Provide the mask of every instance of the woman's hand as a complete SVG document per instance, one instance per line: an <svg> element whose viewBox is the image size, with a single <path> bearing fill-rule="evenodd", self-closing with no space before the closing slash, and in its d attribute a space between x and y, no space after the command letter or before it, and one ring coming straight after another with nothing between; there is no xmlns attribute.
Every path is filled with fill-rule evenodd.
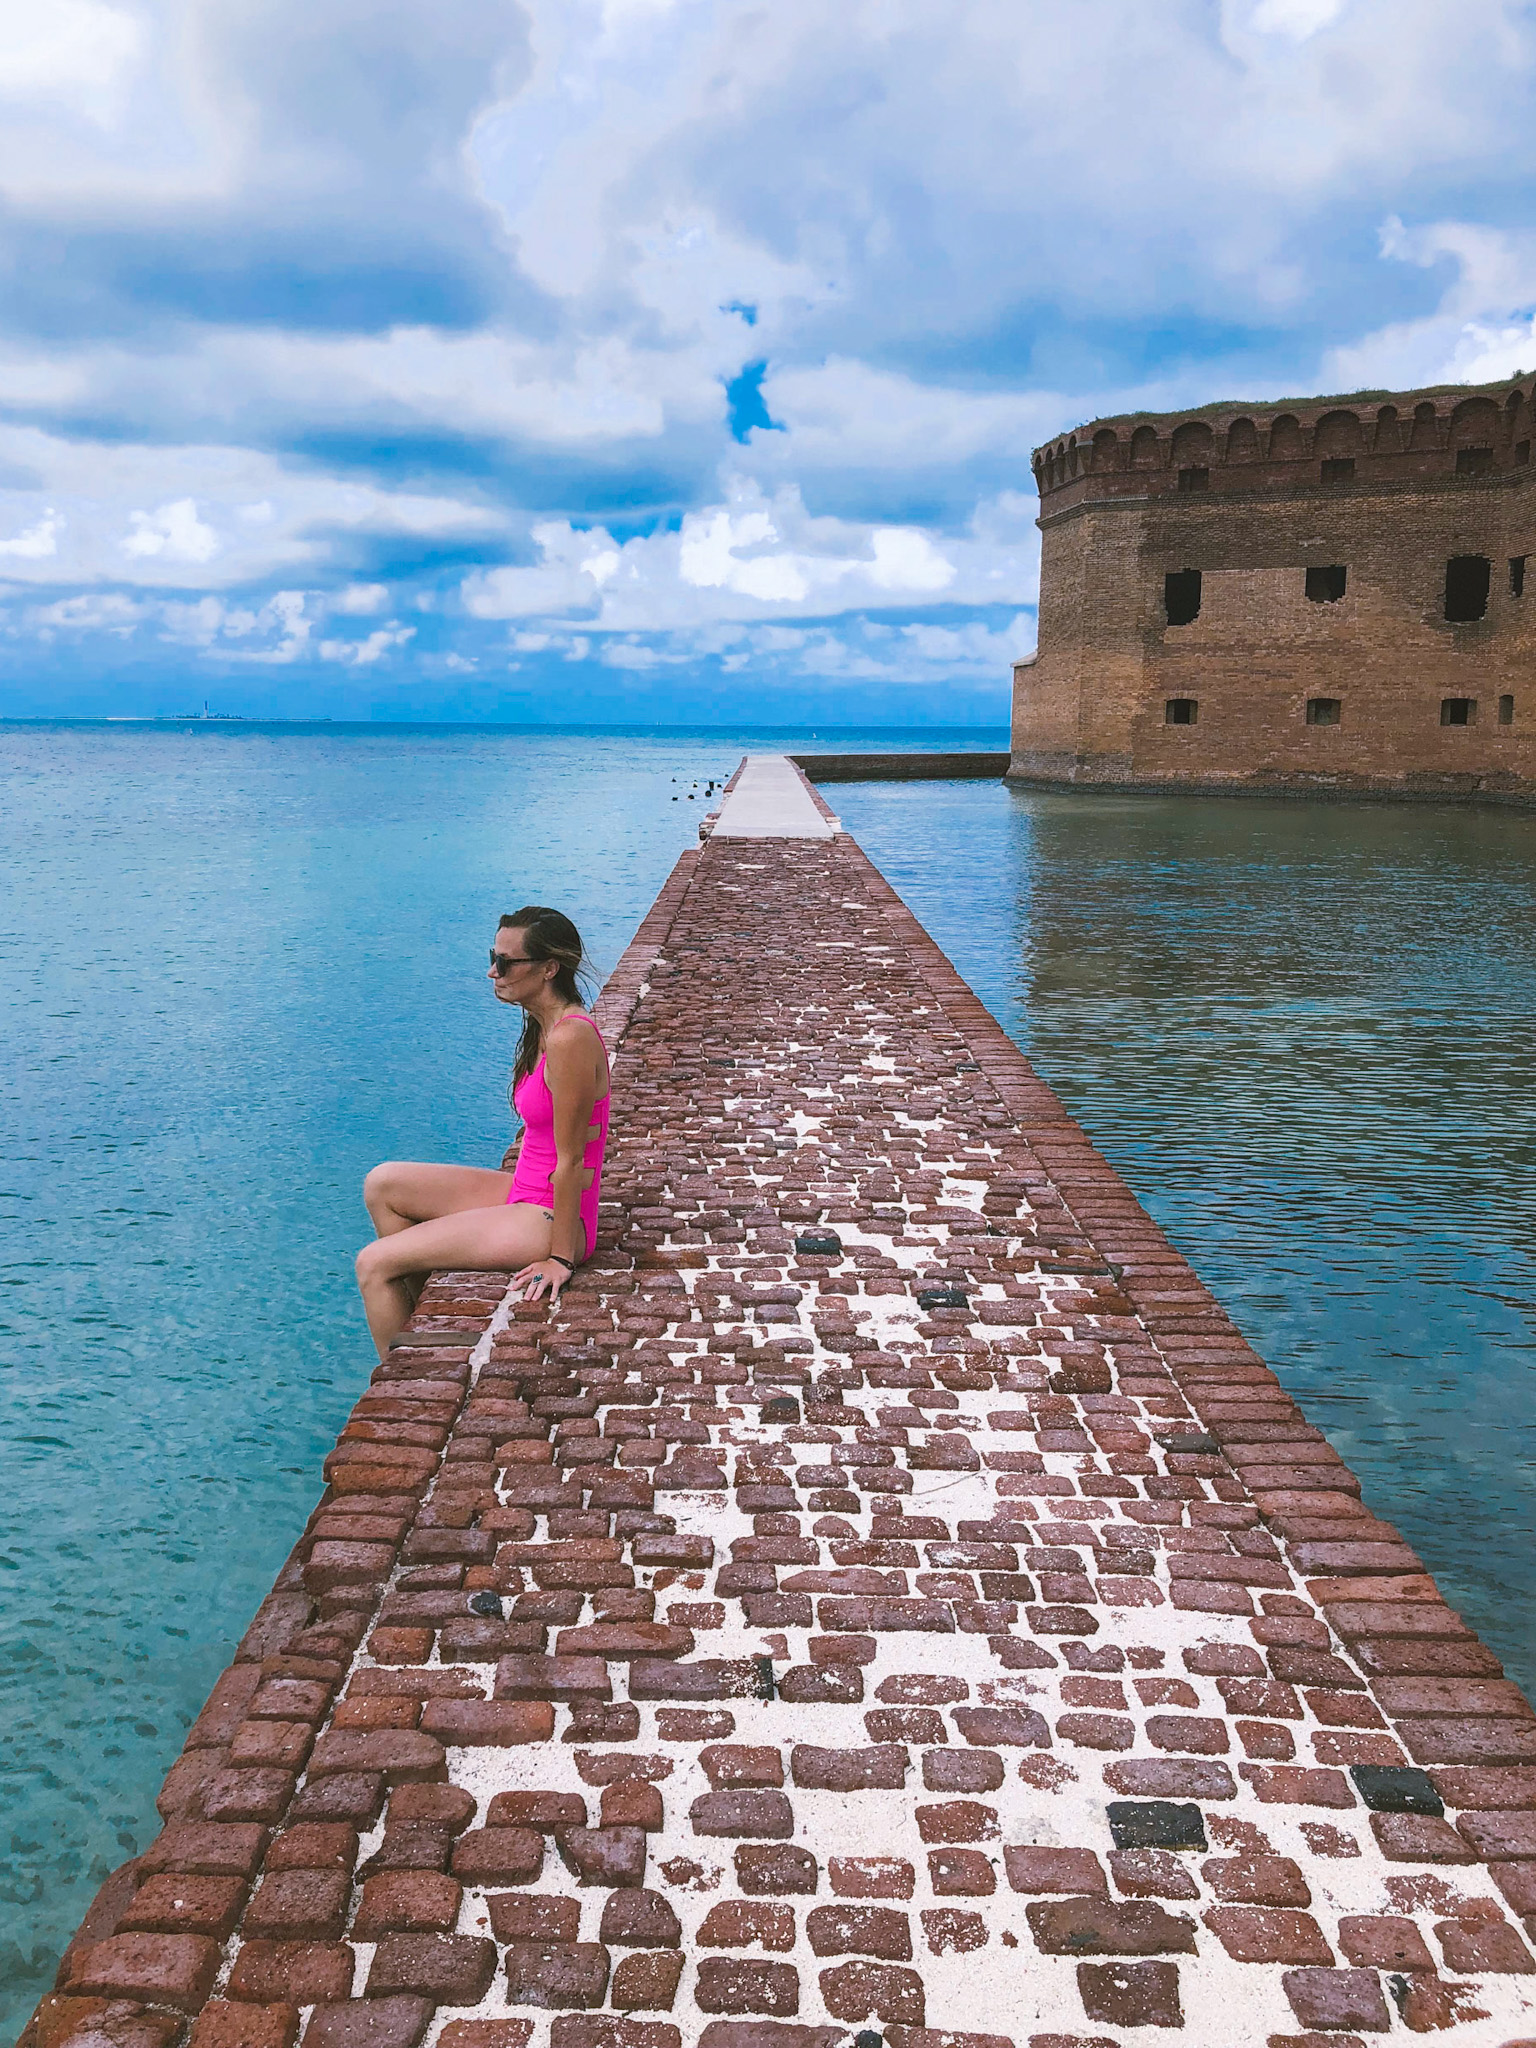
<svg viewBox="0 0 1536 2048"><path fill-rule="evenodd" d="M544 1299L546 1286L550 1305L557 1303L562 1289L572 1276L571 1271L564 1262L551 1257L528 1264L513 1276L512 1286L523 1300L534 1302Z"/></svg>

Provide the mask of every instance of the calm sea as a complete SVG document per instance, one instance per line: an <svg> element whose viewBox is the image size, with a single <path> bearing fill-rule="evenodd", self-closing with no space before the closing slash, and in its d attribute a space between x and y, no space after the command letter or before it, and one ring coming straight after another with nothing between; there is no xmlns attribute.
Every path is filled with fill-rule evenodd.
<svg viewBox="0 0 1536 2048"><path fill-rule="evenodd" d="M350 1281L363 1170L387 1154L496 1160L505 1142L508 1028L480 976L496 912L540 899L569 907L606 970L694 831L708 782L735 767L742 737L212 725L0 727L0 1218L0 1420L7 1452L0 1525L0 2023L18 2027L101 1876L154 1833L153 1794L191 1719L314 1501L318 1464L370 1368ZM1536 1679L1531 1073L1536 1072L1536 828L1526 818L1426 808L1042 797L981 784L841 786L827 793L855 833L1341 1450L1516 1676ZM954 745L952 735L751 735L752 746Z"/></svg>

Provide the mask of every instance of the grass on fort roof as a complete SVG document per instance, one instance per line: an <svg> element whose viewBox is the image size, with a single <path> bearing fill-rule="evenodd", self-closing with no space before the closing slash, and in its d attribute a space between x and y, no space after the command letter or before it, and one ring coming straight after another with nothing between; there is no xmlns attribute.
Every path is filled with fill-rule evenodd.
<svg viewBox="0 0 1536 2048"><path fill-rule="evenodd" d="M1452 383L1401 390L1369 389L1343 393L1282 397L1271 400L1241 399L1214 401L1161 412L1134 410L1122 414L1098 416L1050 437L1051 442L1095 426L1121 422L1155 422L1169 420L1190 420L1205 414L1272 412L1285 409L1423 399L1459 393L1488 394L1520 383L1532 373L1521 369L1508 378L1477 384Z"/></svg>

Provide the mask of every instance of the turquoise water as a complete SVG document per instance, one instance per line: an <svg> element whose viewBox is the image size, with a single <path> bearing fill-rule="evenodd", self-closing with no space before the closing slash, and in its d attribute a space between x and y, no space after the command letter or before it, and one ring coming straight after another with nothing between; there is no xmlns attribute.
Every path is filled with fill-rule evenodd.
<svg viewBox="0 0 1536 2048"><path fill-rule="evenodd" d="M190 1720L313 1504L319 1465L370 1366L350 1281L361 1172L387 1154L496 1160L505 1141L509 1030L480 977L494 914L527 899L566 904L606 969L693 833L705 779L735 767L740 738L216 726L0 727L0 1230L0 1418L7 1450L0 1531L0 2020L18 2028L100 1877L154 1833L153 1796ZM1374 1506L1401 1525L1515 1674L1535 1679L1529 1093L1536 1001L1536 827L1524 819L1451 810L1024 796L986 784L836 786L835 807L1365 1479ZM889 746L891 735L795 735L751 745Z"/></svg>
<svg viewBox="0 0 1536 2048"><path fill-rule="evenodd" d="M317 1493L319 1466L371 1366L351 1280L351 1258L368 1230L357 1189L366 1167L391 1154L498 1162L506 1141L510 1024L484 983L485 954L500 910L551 899L570 910L606 972L696 830L708 777L729 774L743 751L740 739L216 724L0 727L0 1424L6 1449L0 1539L0 2034L17 2031L101 1877L154 1834L153 1797L189 1723L299 1531ZM812 744L804 733L753 737L754 746ZM945 736L907 735L895 745L945 745Z"/></svg>
<svg viewBox="0 0 1536 2048"><path fill-rule="evenodd" d="M1448 1595L1527 1689L1536 1692L1536 817L1464 808L1037 794L957 784L853 786L836 792L840 816L1362 1480L1368 1501L1418 1548Z"/></svg>

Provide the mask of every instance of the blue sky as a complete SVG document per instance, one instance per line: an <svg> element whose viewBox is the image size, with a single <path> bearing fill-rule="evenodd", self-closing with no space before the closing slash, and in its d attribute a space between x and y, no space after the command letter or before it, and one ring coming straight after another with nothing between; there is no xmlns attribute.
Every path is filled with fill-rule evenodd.
<svg viewBox="0 0 1536 2048"><path fill-rule="evenodd" d="M1005 718L1009 662L1033 645L1037 550L1030 449L1066 424L1127 407L1508 375L1536 363L1536 231L1531 218L1536 4L1473 0L846 0L287 0L0 0L0 716L218 709L295 716L979 723Z"/></svg>

